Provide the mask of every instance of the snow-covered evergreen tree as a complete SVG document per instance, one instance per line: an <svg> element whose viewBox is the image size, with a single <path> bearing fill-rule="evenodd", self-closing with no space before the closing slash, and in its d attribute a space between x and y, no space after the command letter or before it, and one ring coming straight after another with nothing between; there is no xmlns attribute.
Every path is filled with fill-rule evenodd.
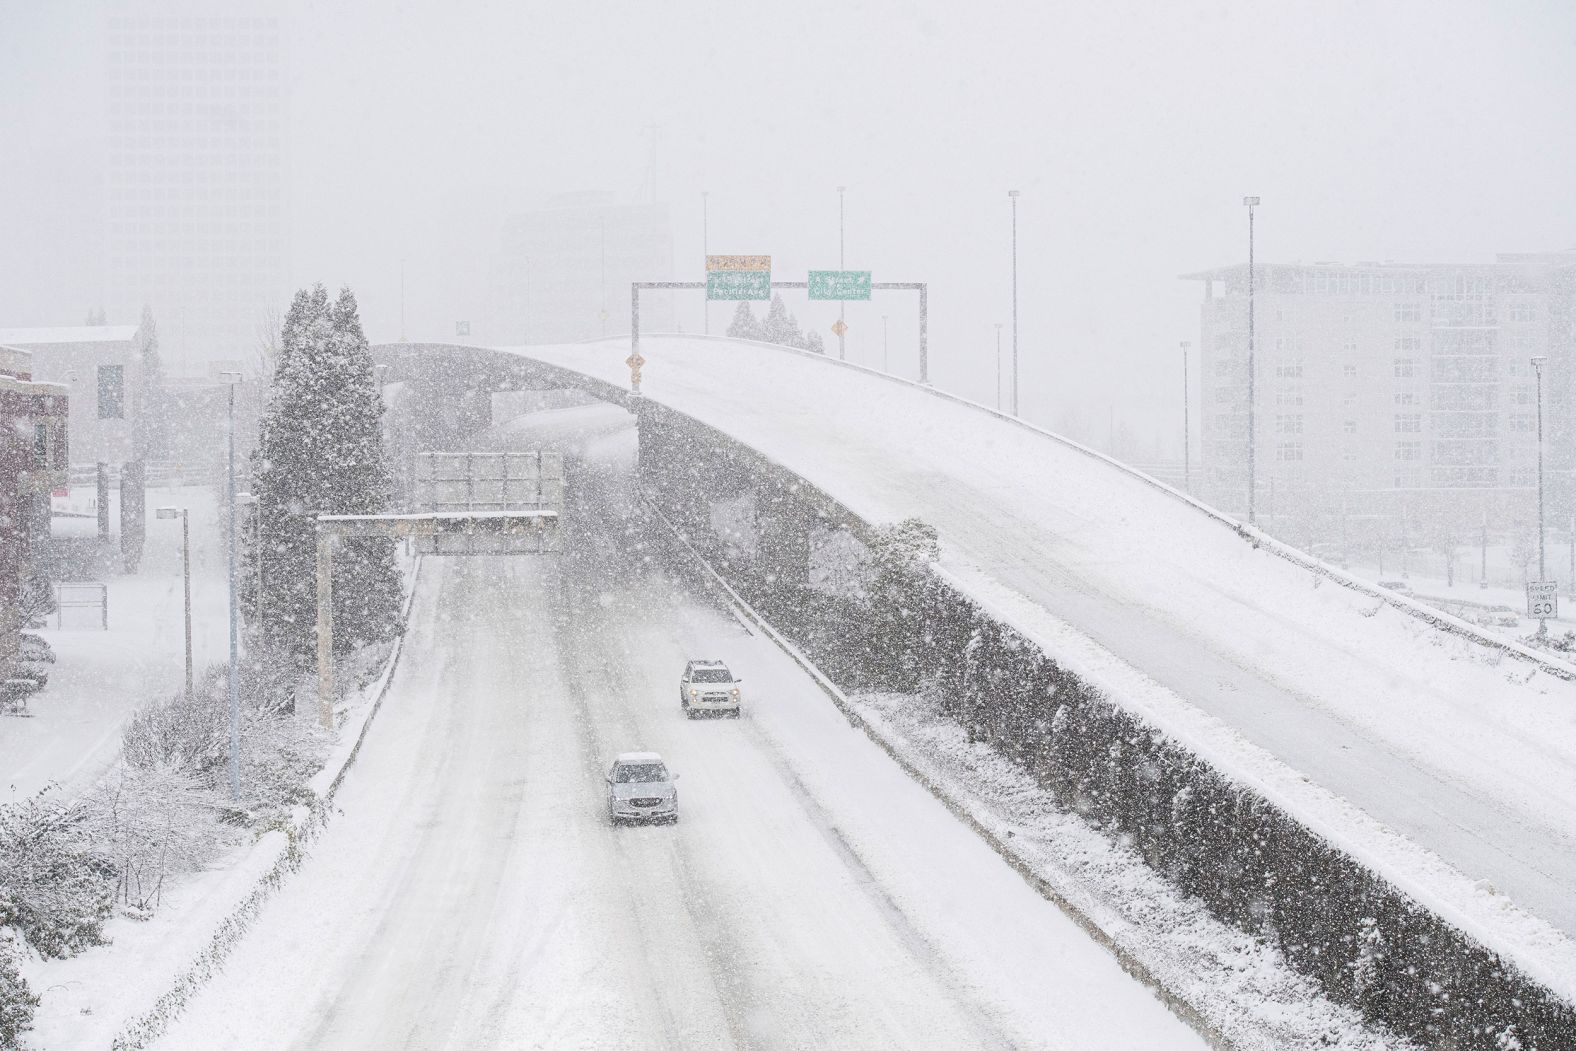
<svg viewBox="0 0 1576 1051"><path fill-rule="evenodd" d="M772 300L763 327L763 334L760 338L772 343L804 349L806 345L805 339L796 320L789 314L781 296L777 295Z"/></svg>
<svg viewBox="0 0 1576 1051"><path fill-rule="evenodd" d="M807 335L804 349L817 354L824 354L826 353L823 341L818 332L812 329Z"/></svg>
<svg viewBox="0 0 1576 1051"><path fill-rule="evenodd" d="M737 304L734 316L725 333L732 338L759 340L764 339L764 330L760 322L754 315L749 301L742 301Z"/></svg>
<svg viewBox="0 0 1576 1051"><path fill-rule="evenodd" d="M260 552L248 533L247 570L254 580L260 556L264 583L261 616L264 643L305 663L314 651L316 610L316 516L323 513L370 514L386 512L393 484L384 457L380 424L383 408L355 299L348 287L331 303L322 284L296 294L283 326L279 357L253 463L254 513L260 516ZM401 587L391 540L342 541L336 555L333 593L336 649L343 653L399 632ZM246 597L255 608L256 595Z"/></svg>

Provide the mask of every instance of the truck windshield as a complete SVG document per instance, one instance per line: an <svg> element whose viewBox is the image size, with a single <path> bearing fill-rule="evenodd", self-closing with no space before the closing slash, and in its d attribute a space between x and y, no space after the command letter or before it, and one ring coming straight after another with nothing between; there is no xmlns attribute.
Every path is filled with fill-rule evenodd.
<svg viewBox="0 0 1576 1051"><path fill-rule="evenodd" d="M625 784L634 783L655 783L667 781L668 777L665 767L661 764L640 764L636 765L622 765L617 768L614 775L615 783Z"/></svg>
<svg viewBox="0 0 1576 1051"><path fill-rule="evenodd" d="M701 668L693 670L692 681L700 683L728 683L734 681L731 674L726 668Z"/></svg>

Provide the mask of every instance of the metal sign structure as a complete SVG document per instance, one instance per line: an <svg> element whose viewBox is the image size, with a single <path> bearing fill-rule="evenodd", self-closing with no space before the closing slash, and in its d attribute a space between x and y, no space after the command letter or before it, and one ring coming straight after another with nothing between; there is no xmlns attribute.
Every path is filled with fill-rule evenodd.
<svg viewBox="0 0 1576 1051"><path fill-rule="evenodd" d="M528 513L540 510L561 511L563 507L564 471L562 454L554 451L510 452L427 452L412 456L409 480L409 498L412 511L427 513L451 512L501 512ZM415 538L416 551L422 554L487 554L544 553L555 549L557 531L516 535L492 534L438 534Z"/></svg>
<svg viewBox="0 0 1576 1051"><path fill-rule="evenodd" d="M813 270L808 272L808 291L810 300L867 300L871 299L872 277L871 271Z"/></svg>
<svg viewBox="0 0 1576 1051"><path fill-rule="evenodd" d="M324 729L332 729L334 688L332 582L334 549L340 540L375 538L425 538L496 537L502 538L535 537L538 551L554 547L540 535L558 530L558 511L542 509L531 512L471 511L376 515L321 515L317 517L317 639L319 716Z"/></svg>
<svg viewBox="0 0 1576 1051"><path fill-rule="evenodd" d="M707 279L705 287L708 300L769 300L771 292L771 263L769 255L707 255L706 260Z"/></svg>
<svg viewBox="0 0 1576 1051"><path fill-rule="evenodd" d="M625 360L631 371L631 393L640 394L641 369L647 360L640 354L640 295L643 290L708 290L709 282L652 281L654 282L631 282L631 355ZM919 382L928 384L928 285L923 282L871 282L871 289L913 291L918 292L919 346ZM767 291L779 289L808 289L808 282L770 281Z"/></svg>
<svg viewBox="0 0 1576 1051"><path fill-rule="evenodd" d="M1527 617L1542 620L1558 618L1558 581L1533 581L1526 583Z"/></svg>

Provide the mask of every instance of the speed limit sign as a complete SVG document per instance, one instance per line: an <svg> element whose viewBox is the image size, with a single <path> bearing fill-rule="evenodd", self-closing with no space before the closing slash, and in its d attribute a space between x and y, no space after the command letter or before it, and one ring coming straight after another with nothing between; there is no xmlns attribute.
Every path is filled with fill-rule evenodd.
<svg viewBox="0 0 1576 1051"><path fill-rule="evenodd" d="M1558 617L1557 581L1533 581L1526 584L1528 618L1547 619Z"/></svg>

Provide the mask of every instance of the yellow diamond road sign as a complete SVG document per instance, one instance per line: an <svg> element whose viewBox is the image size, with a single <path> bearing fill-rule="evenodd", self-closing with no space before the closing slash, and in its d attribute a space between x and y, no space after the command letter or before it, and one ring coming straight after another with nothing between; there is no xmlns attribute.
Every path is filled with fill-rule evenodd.
<svg viewBox="0 0 1576 1051"><path fill-rule="evenodd" d="M832 324L831 331L836 335L840 337L847 331L848 327L843 319L839 319Z"/></svg>

